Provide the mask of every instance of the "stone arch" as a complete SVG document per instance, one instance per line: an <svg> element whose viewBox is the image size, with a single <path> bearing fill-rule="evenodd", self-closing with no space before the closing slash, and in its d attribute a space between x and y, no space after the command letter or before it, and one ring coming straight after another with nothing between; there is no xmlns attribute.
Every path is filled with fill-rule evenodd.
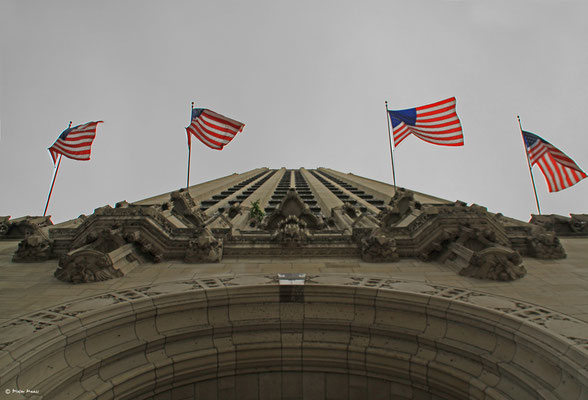
<svg viewBox="0 0 588 400"><path fill-rule="evenodd" d="M1 389L28 388L39 391L38 399L117 399L202 398L295 398L315 396L322 398L396 398L451 399L580 399L586 397L588 382L586 368L588 360L584 342L547 330L541 324L555 319L583 328L587 325L551 311L507 299L456 288L432 286L423 283L360 277L314 276L303 285L280 284L273 277L252 275L165 283L113 292L33 313L0 327L3 337L15 337L0 351ZM548 312L548 319L524 319L541 311Z"/></svg>

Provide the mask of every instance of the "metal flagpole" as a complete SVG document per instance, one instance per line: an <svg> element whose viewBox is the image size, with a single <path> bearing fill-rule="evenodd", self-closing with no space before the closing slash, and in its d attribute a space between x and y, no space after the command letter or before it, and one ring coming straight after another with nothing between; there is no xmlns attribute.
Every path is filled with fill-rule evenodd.
<svg viewBox="0 0 588 400"><path fill-rule="evenodd" d="M188 158L187 179L186 189L187 188L189 188L190 174L191 153L191 141L190 134L191 133L187 132L188 138L188 145L189 149ZM194 110L194 102L192 102L191 105L191 110ZM192 118L192 111L191 112L191 114L190 118ZM191 120L190 123L191 125Z"/></svg>
<svg viewBox="0 0 588 400"><path fill-rule="evenodd" d="M391 124L389 113L387 102L388 101L385 101L387 120L388 131L389 137L389 142L390 150L391 162L393 178L394 191L396 195L396 186L395 173L393 155L392 138L391 140L390 122Z"/></svg>
<svg viewBox="0 0 588 400"><path fill-rule="evenodd" d="M55 181L60 165L62 157L62 153L61 155L60 153L58 161L57 166L54 173L50 190L46 204L44 211L43 216L46 216L46 214L54 186ZM72 122L73 121L69 121L68 129L71 128Z"/></svg>
<svg viewBox="0 0 588 400"><path fill-rule="evenodd" d="M541 212L535 185L534 178L532 173L532 169L529 157L526 143L524 137L521 123L520 118L517 114L517 118L519 125L520 131L523 142L523 143L525 150L526 157L533 188L536 202L536 204L539 215L541 215Z"/></svg>

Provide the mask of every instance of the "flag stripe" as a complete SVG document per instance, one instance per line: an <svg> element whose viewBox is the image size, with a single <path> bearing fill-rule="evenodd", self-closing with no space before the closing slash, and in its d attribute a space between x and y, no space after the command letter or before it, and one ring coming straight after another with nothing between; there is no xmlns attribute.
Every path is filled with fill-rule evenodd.
<svg viewBox="0 0 588 400"><path fill-rule="evenodd" d="M188 135L192 134L204 144L212 149L221 150L236 136L236 134L242 131L244 124L219 114L207 109L193 109L193 117L190 126L186 128Z"/></svg>
<svg viewBox="0 0 588 400"><path fill-rule="evenodd" d="M455 96L435 103L410 109L400 110L389 110L389 114L392 122L394 142L396 147L407 137L412 134L424 141L437 145L456 146L461 146L464 144L462 128L460 121L455 109L456 102Z"/></svg>
<svg viewBox="0 0 588 400"><path fill-rule="evenodd" d="M531 165L537 164L545 178L550 192L560 191L576 184L587 176L574 161L557 148L537 135L523 130L523 138L526 145L526 149Z"/></svg>
<svg viewBox="0 0 588 400"><path fill-rule="evenodd" d="M97 125L104 121L94 121L96 122L91 122L66 129L49 149L51 155L55 164L59 154L72 159L86 161L90 159L91 151L91 147L95 138L96 134Z"/></svg>

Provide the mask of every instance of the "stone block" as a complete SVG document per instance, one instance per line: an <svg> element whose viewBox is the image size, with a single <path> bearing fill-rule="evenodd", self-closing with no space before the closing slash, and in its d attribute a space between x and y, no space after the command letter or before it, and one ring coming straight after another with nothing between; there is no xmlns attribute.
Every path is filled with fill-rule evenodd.
<svg viewBox="0 0 588 400"><path fill-rule="evenodd" d="M282 391L281 389L283 399L298 399L302 398L303 394L303 381L301 372L283 371L281 375L282 375Z"/></svg>
<svg viewBox="0 0 588 400"><path fill-rule="evenodd" d="M390 383L384 380L370 377L367 382L368 390L368 394L367 398L372 399L392 399L391 392L391 388Z"/></svg>
<svg viewBox="0 0 588 400"><path fill-rule="evenodd" d="M278 323L280 318L280 307L279 303L267 303L259 302L261 303L239 304L231 304L229 307L229 318L231 322L236 323L247 321L259 321L264 323L271 322Z"/></svg>
<svg viewBox="0 0 588 400"><path fill-rule="evenodd" d="M330 400L341 399L349 398L349 386L348 375L344 374L340 374L326 373L325 378L326 383L325 385L326 399Z"/></svg>
<svg viewBox="0 0 588 400"><path fill-rule="evenodd" d="M280 319L282 323L293 322L303 322L304 318L305 307L303 303L280 303L279 308L280 306Z"/></svg>
<svg viewBox="0 0 588 400"><path fill-rule="evenodd" d="M516 351L511 363L516 365L535 377L535 379L538 379L548 384L550 389L554 389L559 386L562 378L560 367L540 354L543 352L534 351L519 343L517 346Z"/></svg>
<svg viewBox="0 0 588 400"><path fill-rule="evenodd" d="M215 377L217 373L217 371L221 369L222 363L227 364L227 362L234 371L234 354L229 354L225 357L221 357L217 353L215 349L205 349L203 350L181 354L173 357L173 372L171 376L176 380L179 375L186 375L199 376L200 379L209 379Z"/></svg>
<svg viewBox="0 0 588 400"><path fill-rule="evenodd" d="M20 372L17 379L17 388L38 388L43 381L49 379L60 371L68 369L69 367L65 358L64 347L50 354L23 361L20 366Z"/></svg>
<svg viewBox="0 0 588 400"><path fill-rule="evenodd" d="M272 373L259 373L259 400L282 400L282 374L279 372L274 372Z"/></svg>
<svg viewBox="0 0 588 400"><path fill-rule="evenodd" d="M68 345L68 346L64 348L65 359L69 366L83 366L96 360L90 358L86 352L85 346L83 341L78 341Z"/></svg>
<svg viewBox="0 0 588 400"><path fill-rule="evenodd" d="M112 378L120 377L123 374L136 368L139 368L143 366L150 365L142 349L133 349L128 351L122 352L109 359L102 361L99 371L99 375L104 381L111 380L116 380Z"/></svg>
<svg viewBox="0 0 588 400"><path fill-rule="evenodd" d="M420 314L403 310L385 308L379 306L376 310L375 320L374 321L376 326L380 325L388 327L391 326L401 328L402 331L409 332L415 334L419 334L425 331L427 324L427 318L425 314Z"/></svg>
<svg viewBox="0 0 588 400"><path fill-rule="evenodd" d="M178 311L172 311L168 309L168 313L156 316L156 328L159 333L166 335L171 332L177 333L176 332L184 330L190 330L201 327L208 326L209 323L207 310L202 308Z"/></svg>
<svg viewBox="0 0 588 400"><path fill-rule="evenodd" d="M194 398L200 400L219 400L217 389L217 380L206 380L208 381L199 382L194 385L194 391L195 395Z"/></svg>
<svg viewBox="0 0 588 400"><path fill-rule="evenodd" d="M234 345L238 345L254 343L269 343L273 342L278 343L282 340L279 328L280 328L279 324L273 324L269 326L260 326L260 324L251 324L249 325L244 325L234 326L233 329L232 339Z"/></svg>
<svg viewBox="0 0 588 400"><path fill-rule="evenodd" d="M493 332L472 325L466 322L457 322L453 320L447 320L447 328L445 338L464 344L463 348L473 346L488 351L493 351L496 346L496 338ZM486 327L491 329L491 326Z"/></svg>
<svg viewBox="0 0 588 400"><path fill-rule="evenodd" d="M143 387L152 387L155 377L155 372L152 365L144 365L137 368L130 369L112 378L111 381L113 384L113 390L116 398L123 398L134 394Z"/></svg>
<svg viewBox="0 0 588 400"><path fill-rule="evenodd" d="M88 331L88 336L85 340L85 347L87 354L91 357L103 352L108 352L117 347L129 347L138 345L140 343L136 336L134 322L130 324L115 325L106 330L101 330L98 332L92 332Z"/></svg>
<svg viewBox="0 0 588 400"><path fill-rule="evenodd" d="M236 390L237 396L239 400L259 400L259 389L258 374L247 374L245 375L237 375L235 379Z"/></svg>
<svg viewBox="0 0 588 400"><path fill-rule="evenodd" d="M188 384L190 385L184 385L184 386L172 389L171 394L172 399L177 400L193 400L195 397L194 385L192 384Z"/></svg>
<svg viewBox="0 0 588 400"><path fill-rule="evenodd" d="M165 352L168 357L172 357L180 354L209 349L213 347L214 345L212 338L212 329L205 329L200 331L192 333L188 333L168 338L167 342L164 346Z"/></svg>

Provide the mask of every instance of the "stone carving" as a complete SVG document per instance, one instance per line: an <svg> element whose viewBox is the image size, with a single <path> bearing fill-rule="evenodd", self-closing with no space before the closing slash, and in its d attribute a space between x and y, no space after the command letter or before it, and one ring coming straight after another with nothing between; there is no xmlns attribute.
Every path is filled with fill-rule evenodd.
<svg viewBox="0 0 588 400"><path fill-rule="evenodd" d="M380 221L380 225L385 228L392 227L414 211L415 210L421 210L421 204L414 200L414 193L405 189L397 188L394 196L391 200L389 205L376 216Z"/></svg>
<svg viewBox="0 0 588 400"><path fill-rule="evenodd" d="M243 208L241 205L241 203L235 203L230 206L228 212L227 210L227 215L229 219L233 219L234 218L238 215L242 214L243 210Z"/></svg>
<svg viewBox="0 0 588 400"><path fill-rule="evenodd" d="M449 245L447 252L441 257L446 264L453 267L460 268L459 275L483 279L506 281L518 279L526 275L526 271L522 263L522 258L518 252L497 242L495 233L489 229L473 228L466 226L461 226L457 240Z"/></svg>
<svg viewBox="0 0 588 400"><path fill-rule="evenodd" d="M322 218L312 213L309 208L299 196L295 189L290 189L287 193L276 210L270 214L266 216L261 226L265 229L273 231L277 229L281 221L291 216L295 216L300 220L305 222L308 228L312 230L318 230L323 229L325 224Z"/></svg>
<svg viewBox="0 0 588 400"><path fill-rule="evenodd" d="M532 230L532 235L526 238L527 242L527 255L541 259L559 259L566 258L566 253L555 233L548 231L540 227L537 227Z"/></svg>
<svg viewBox="0 0 588 400"><path fill-rule="evenodd" d="M474 252L471 258L468 266L460 271L460 275L482 279L488 279L502 281L509 281L519 279L526 275L526 270L522 264L522 258L518 252L502 247L493 247L478 252Z"/></svg>
<svg viewBox="0 0 588 400"><path fill-rule="evenodd" d="M164 257L164 250L161 245L154 240L139 231L134 231L126 234L124 239L130 243L136 244L139 249L144 253L150 256L152 262L157 263L162 261Z"/></svg>
<svg viewBox="0 0 588 400"><path fill-rule="evenodd" d="M59 266L53 275L58 279L67 282L78 283L82 283L102 281L123 276L131 270L137 264L138 258L134 251L133 244L127 244L123 246L107 253L93 249L89 245L65 254L60 259Z"/></svg>
<svg viewBox="0 0 588 400"><path fill-rule="evenodd" d="M279 223L278 228L272 236L272 241L277 241L288 247L298 247L308 242L311 235L307 228L307 224L294 215L290 215Z"/></svg>
<svg viewBox="0 0 588 400"><path fill-rule="evenodd" d="M550 231L554 231L557 235L564 236L584 236L588 235L588 214L570 214L570 217L566 217L554 214L548 215L536 215L532 214L530 222L532 224L538 225Z"/></svg>
<svg viewBox="0 0 588 400"><path fill-rule="evenodd" d="M201 227L205 225L206 216L199 208L186 189L181 189L171 193L172 211L175 215L187 221L192 225L196 227Z"/></svg>
<svg viewBox="0 0 588 400"><path fill-rule="evenodd" d="M19 243L18 247L13 256L12 261L15 262L42 262L50 259L52 255L52 246L53 242L45 237L41 232L27 236Z"/></svg>
<svg viewBox="0 0 588 400"><path fill-rule="evenodd" d="M370 235L361 239L361 252L363 260L369 262L394 262L399 260L399 256L397 252L396 240L383 230L381 229L374 229Z"/></svg>
<svg viewBox="0 0 588 400"><path fill-rule="evenodd" d="M51 216L27 216L13 219L9 216L0 216L0 239L22 239L30 235L39 233L42 228L52 225Z"/></svg>
<svg viewBox="0 0 588 400"><path fill-rule="evenodd" d="M184 261L189 263L220 262L222 258L223 250L223 241L220 239L216 239L210 232L206 231L195 239L190 241L184 257Z"/></svg>

